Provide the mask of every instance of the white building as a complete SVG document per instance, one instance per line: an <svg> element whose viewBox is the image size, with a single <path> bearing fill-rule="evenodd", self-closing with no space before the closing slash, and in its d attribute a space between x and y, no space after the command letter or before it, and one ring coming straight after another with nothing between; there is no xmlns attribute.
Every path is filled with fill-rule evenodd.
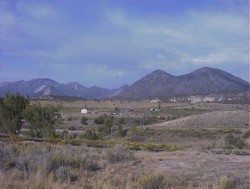
<svg viewBox="0 0 250 189"><path fill-rule="evenodd" d="M155 99L151 99L150 102L155 103L160 102L160 99L158 98L153 98Z"/></svg>
<svg viewBox="0 0 250 189"><path fill-rule="evenodd" d="M81 114L87 114L88 113L87 109L81 109Z"/></svg>

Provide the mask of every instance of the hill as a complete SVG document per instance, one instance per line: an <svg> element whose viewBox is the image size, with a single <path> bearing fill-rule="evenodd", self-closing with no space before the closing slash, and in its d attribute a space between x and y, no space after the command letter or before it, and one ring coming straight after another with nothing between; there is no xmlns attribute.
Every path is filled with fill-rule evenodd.
<svg viewBox="0 0 250 189"><path fill-rule="evenodd" d="M162 98L178 96L203 95L214 93L224 93L246 91L249 89L249 83L231 74L221 70L207 67L204 67L188 74L179 76L174 76L160 70L157 70L137 81L125 90L118 95L118 97L133 99L143 99L157 97Z"/></svg>

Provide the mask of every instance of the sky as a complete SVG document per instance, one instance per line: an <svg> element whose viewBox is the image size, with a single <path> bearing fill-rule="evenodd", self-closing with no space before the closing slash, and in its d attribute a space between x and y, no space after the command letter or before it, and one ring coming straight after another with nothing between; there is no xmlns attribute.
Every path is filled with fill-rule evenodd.
<svg viewBox="0 0 250 189"><path fill-rule="evenodd" d="M50 78L61 83L66 83L75 81L87 87L98 86L111 89L118 88L124 84L130 84L155 70L160 69L174 75L181 75L186 74L202 67L209 67L218 68L231 73L243 79L248 81L249 63L248 55L249 51L249 0L243 0L118 0L12 0L0 0L0 82L8 81L29 80L35 78Z"/></svg>

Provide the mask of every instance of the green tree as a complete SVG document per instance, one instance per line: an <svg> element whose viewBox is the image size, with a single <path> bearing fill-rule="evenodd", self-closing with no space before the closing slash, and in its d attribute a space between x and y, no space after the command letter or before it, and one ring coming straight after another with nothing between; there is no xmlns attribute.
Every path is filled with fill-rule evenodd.
<svg viewBox="0 0 250 189"><path fill-rule="evenodd" d="M34 105L32 106L28 106L25 110L24 115L25 119L29 122L30 126L29 124L30 133L32 137L45 137L50 138L55 136L55 127L59 124L61 123L61 115L59 112L59 107L56 107L49 105L43 107L40 105Z"/></svg>
<svg viewBox="0 0 250 189"><path fill-rule="evenodd" d="M107 116L109 117L105 117L104 122L104 130L106 134L111 134L111 128L113 125L113 117Z"/></svg>
<svg viewBox="0 0 250 189"><path fill-rule="evenodd" d="M106 135L111 134L111 129L113 125L113 117L109 116L103 116L103 126L99 127L99 131L103 134Z"/></svg>
<svg viewBox="0 0 250 189"><path fill-rule="evenodd" d="M0 132L4 133L13 134L18 134L23 124L23 112L26 107L29 103L29 101L19 94L14 95L9 93L7 93L4 98L0 98Z"/></svg>

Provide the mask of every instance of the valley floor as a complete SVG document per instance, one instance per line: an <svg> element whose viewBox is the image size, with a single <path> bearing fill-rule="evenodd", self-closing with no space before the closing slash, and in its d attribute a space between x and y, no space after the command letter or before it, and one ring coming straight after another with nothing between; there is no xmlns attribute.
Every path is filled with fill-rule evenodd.
<svg viewBox="0 0 250 189"><path fill-rule="evenodd" d="M150 107L157 105L151 103L137 102L126 102L116 101L110 102L83 101L79 103L73 102L52 102L62 105L62 115L64 119L64 124L58 128L60 139L41 142L26 141L17 137L2 138L0 144L0 188L6 189L47 188L55 189L59 188L72 189L82 188L87 189L162 189L169 188L175 189L179 188L216 189L249 189L249 147L250 134L248 125L249 121L249 110L243 110L244 105L230 104L162 104L162 110L158 112L151 112ZM100 125L96 125L93 120L103 114L110 114L117 109L124 113L126 123L122 123L122 128L126 131L123 137L118 136L116 125L113 133L97 140L86 139L84 134L89 130L98 133ZM79 113L80 108L85 104L92 109L99 110L97 115L83 115ZM80 120L82 116L88 117L88 125L82 125ZM161 118L159 119L148 119L149 124L145 125L145 114L149 118ZM116 114L113 119L120 119L122 115ZM144 122L137 121L142 119ZM23 133L28 132L24 129Z"/></svg>

